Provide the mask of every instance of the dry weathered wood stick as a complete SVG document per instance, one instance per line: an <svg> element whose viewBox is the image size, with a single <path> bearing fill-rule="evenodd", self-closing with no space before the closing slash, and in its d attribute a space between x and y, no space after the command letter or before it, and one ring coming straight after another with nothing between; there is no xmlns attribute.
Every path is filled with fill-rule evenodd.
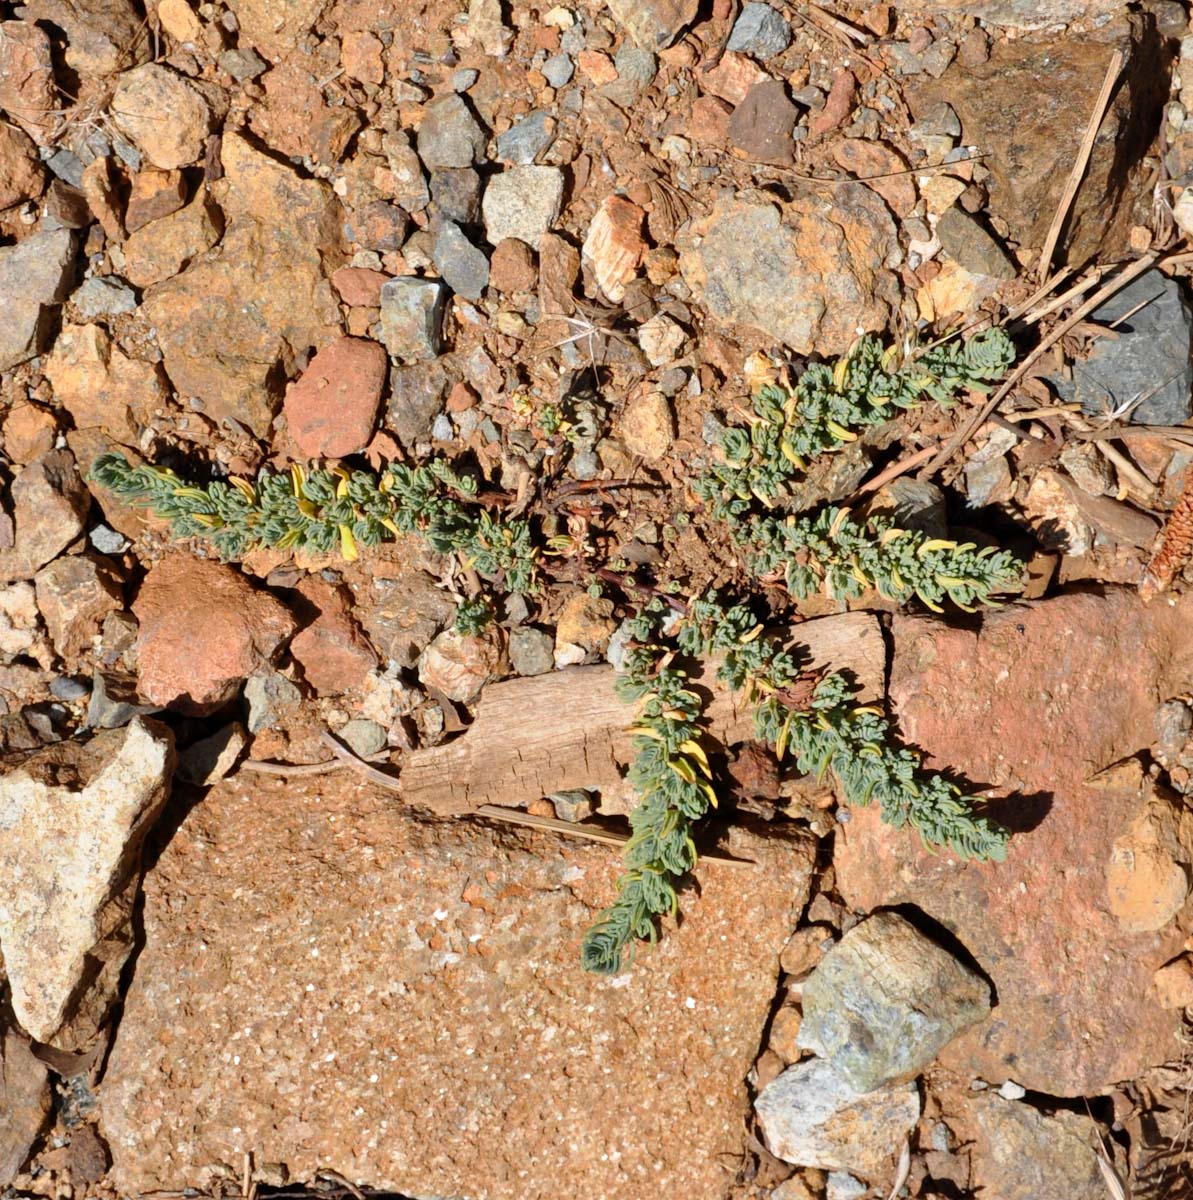
<svg viewBox="0 0 1193 1200"><path fill-rule="evenodd" d="M1042 279L1049 270L1059 237L1085 173L1095 140L1111 97L1112 90L1122 67L1123 55L1121 50L1115 50L1108 64L1106 73L1087 128L1045 241L1038 265L1038 277Z"/></svg>
<svg viewBox="0 0 1193 1200"><path fill-rule="evenodd" d="M501 822L561 833L560 834L610 845L623 846L629 840L628 835L619 832L598 827L576 823L486 804L479 807L473 815L484 817ZM731 866L748 867L757 865L753 860L734 858L714 853L701 852L700 857L701 862L713 862Z"/></svg>
<svg viewBox="0 0 1193 1200"><path fill-rule="evenodd" d="M600 664L492 684L483 692L474 723L454 741L412 753L401 767L402 800L447 816L469 813L486 804L512 808L557 791L584 787L630 803L633 797L623 775L633 756L631 726L634 710L616 696L614 668ZM885 648L876 616L866 613L848 613L807 622L792 630L792 642L807 649L811 665L852 672L864 702L883 701L885 689ZM753 738L752 712L738 697L715 683L716 661L703 664L691 683L709 694L705 714L710 736L726 746Z"/></svg>
<svg viewBox="0 0 1193 1200"><path fill-rule="evenodd" d="M953 435L938 454L919 474L919 479L928 479L943 467L980 427L1047 351L1054 344L1082 320L1128 283L1156 263L1159 256L1154 250L1130 264L1082 304L1065 320L1043 338L981 408Z"/></svg>

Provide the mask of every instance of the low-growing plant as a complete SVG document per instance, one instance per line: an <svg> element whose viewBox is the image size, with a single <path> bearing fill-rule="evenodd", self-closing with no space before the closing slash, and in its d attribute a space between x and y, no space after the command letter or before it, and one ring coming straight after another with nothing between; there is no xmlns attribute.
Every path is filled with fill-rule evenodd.
<svg viewBox="0 0 1193 1200"><path fill-rule="evenodd" d="M778 759L791 758L797 770L823 779L831 770L847 803L863 807L877 801L883 821L895 827L911 826L929 847L944 847L967 859L1001 861L1005 856L1009 832L976 811L981 798L965 795L953 782L923 769L919 755L896 744L881 710L853 703L851 687L842 675L807 673L779 639L765 633L746 604L724 607L714 595L695 599L680 617L665 600L652 599L630 625L631 641L618 682L619 695L641 705L633 728L636 757L628 775L640 798L630 817L633 834L624 851L626 870L619 880L617 898L586 934L581 952L584 968L601 974L616 974L634 941L657 939L657 920L678 910L678 886L698 861L693 828L717 802L716 788L704 746L701 700L690 687L680 659L722 655L716 679L754 705L755 735L775 748Z"/></svg>
<svg viewBox="0 0 1193 1200"><path fill-rule="evenodd" d="M528 521L495 517L477 501L477 481L438 458L414 467L391 463L381 474L339 467L310 469L295 465L287 472L262 472L253 483L236 478L199 485L185 482L169 469L150 465L133 466L119 453L99 457L92 470L93 478L126 503L146 508L170 523L176 536L203 538L226 560L238 559L257 548L297 549L316 554L340 553L346 560L356 560L359 546L371 547L403 534L418 534L441 554L459 553L464 563L488 579L499 580L511 592L527 592L535 586L537 551Z"/></svg>
<svg viewBox="0 0 1193 1200"><path fill-rule="evenodd" d="M896 345L884 350L878 338L868 335L833 365L815 364L808 366L791 389L774 385L761 388L755 396L748 425L726 428L720 443L722 458L710 466L711 478L726 496L771 506L785 495L794 479L803 474L812 458L856 440L859 431L885 422L927 399L947 407L966 390L986 391L1004 375L1015 358L1014 346L1003 329L996 327L965 341L951 340L901 360Z"/></svg>

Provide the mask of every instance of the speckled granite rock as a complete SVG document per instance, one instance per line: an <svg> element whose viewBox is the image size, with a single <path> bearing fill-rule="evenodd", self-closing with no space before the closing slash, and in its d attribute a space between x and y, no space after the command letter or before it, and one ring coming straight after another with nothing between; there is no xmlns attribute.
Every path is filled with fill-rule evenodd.
<svg viewBox="0 0 1193 1200"><path fill-rule="evenodd" d="M744 1082L767 1019L782 946L807 898L812 845L768 830L765 839L734 828L727 846L757 868L705 864L683 899L683 923L614 980L586 976L578 966L579 937L612 892L620 863L608 848L465 822L419 822L384 794L335 776L311 781L225 780L191 811L146 880L145 941L102 1089L103 1129L112 1151L115 1187L129 1192L202 1183L208 1163L239 1163L249 1149L260 1162L283 1161L295 1179L308 1179L321 1167L407 1195L501 1198L722 1197L745 1135L749 1103Z"/></svg>

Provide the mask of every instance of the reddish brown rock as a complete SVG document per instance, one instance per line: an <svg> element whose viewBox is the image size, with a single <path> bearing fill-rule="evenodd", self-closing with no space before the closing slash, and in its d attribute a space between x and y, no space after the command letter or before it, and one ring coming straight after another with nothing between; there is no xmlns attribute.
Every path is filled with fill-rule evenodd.
<svg viewBox="0 0 1193 1200"><path fill-rule="evenodd" d="M1145 607L1132 592L1109 589L1104 595L1076 594L987 614L979 625L953 626L916 617L896 616L890 695L902 739L925 750L930 765L954 771L996 795L990 811L1014 830L1004 864L963 864L948 854L928 855L908 832L882 826L873 810L854 809L838 834L835 855L838 888L845 901L862 910L904 903L916 905L955 934L989 975L997 989L998 1005L987 1022L959 1038L942 1055L943 1063L997 1083L1008 1078L1053 1095L1088 1095L1171 1057L1179 1021L1147 997L1153 973L1179 950L1186 932L1182 918L1158 928L1150 907L1130 902L1140 882L1121 869L1124 840L1139 845L1155 812L1155 799L1134 760L1110 772L1105 770L1153 744L1158 705L1193 686L1193 644L1187 636L1193 600ZM1189 860L1192 848L1175 821L1176 836L1147 841ZM1174 873L1156 871L1137 854L1131 856L1145 885Z"/></svg>
<svg viewBox="0 0 1193 1200"><path fill-rule="evenodd" d="M3 421L3 443L5 456L13 463L26 464L39 456L52 450L58 430L54 414L32 404L14 405L6 414Z"/></svg>
<svg viewBox="0 0 1193 1200"><path fill-rule="evenodd" d="M808 123L809 132L812 137L820 137L844 124L853 109L856 90L856 79L849 70L841 70L834 78L823 109L811 116Z"/></svg>
<svg viewBox="0 0 1193 1200"><path fill-rule="evenodd" d="M358 338L342 337L328 345L315 356L302 376L288 388L284 405L290 435L303 455L311 458L342 457L359 452L368 444L375 426L389 364L386 352L378 343Z"/></svg>
<svg viewBox="0 0 1193 1200"><path fill-rule="evenodd" d="M134 444L150 419L159 413L168 393L158 365L128 358L113 342L106 329L98 324L68 325L63 327L45 364L45 374L53 386L55 399L70 415L76 428L100 427L119 441Z"/></svg>
<svg viewBox="0 0 1193 1200"><path fill-rule="evenodd" d="M699 74L700 86L707 92L734 106L740 104L752 88L770 78L767 73L746 55L733 51L726 51L713 69Z"/></svg>
<svg viewBox="0 0 1193 1200"><path fill-rule="evenodd" d="M140 623L138 642L139 692L148 701L191 715L205 715L215 711L234 696L247 676L271 661L295 630L295 619L281 602L267 593L258 591L234 568L179 552L164 558L152 568L142 584L132 608Z"/></svg>
<svg viewBox="0 0 1193 1200"><path fill-rule="evenodd" d="M186 185L182 172L176 169L162 170L152 167L145 167L133 176L125 216L125 227L130 234L153 221L166 217L182 208L186 199Z"/></svg>
<svg viewBox="0 0 1193 1200"><path fill-rule="evenodd" d="M602 203L592 221L582 249L582 259L588 265L599 288L610 301L618 303L624 298L626 286L636 275L647 249L642 230L645 213L639 206L620 196L610 194Z"/></svg>
<svg viewBox="0 0 1193 1200"><path fill-rule="evenodd" d="M390 277L383 272L365 268L343 267L332 274L332 284L344 303L356 307L380 308L381 288Z"/></svg>
<svg viewBox="0 0 1193 1200"><path fill-rule="evenodd" d="M37 604L58 657L72 666L99 634L104 617L123 608L121 584L110 567L98 559L85 554L62 556L44 567L35 578Z"/></svg>
<svg viewBox="0 0 1193 1200"><path fill-rule="evenodd" d="M497 244L490 259L490 286L506 294L534 290L538 279L534 253L527 244L515 238L507 238Z"/></svg>
<svg viewBox="0 0 1193 1200"><path fill-rule="evenodd" d="M194 259L217 244L223 231L222 213L201 193L188 205L163 217L151 220L131 234L124 243L125 277L137 287L144 288L175 276Z"/></svg>
<svg viewBox="0 0 1193 1200"><path fill-rule="evenodd" d="M727 132L730 143L735 152L748 161L778 165L790 165L794 160L794 143L792 135L798 114L780 81L768 80L754 85L734 111L728 123Z"/></svg>
<svg viewBox="0 0 1193 1200"><path fill-rule="evenodd" d="M0 212L41 195L44 179L44 172L37 158L36 147L30 138L18 128L5 122L0 122Z"/></svg>
<svg viewBox="0 0 1193 1200"><path fill-rule="evenodd" d="M0 1186L7 1188L26 1162L51 1110L53 1095L49 1079L49 1068L34 1055L28 1039L15 1029L6 1029L0 1039Z"/></svg>
<svg viewBox="0 0 1193 1200"><path fill-rule="evenodd" d="M607 848L462 822L423 823L377 789L342 776L298 783L240 776L219 784L191 811L145 880L144 943L105 1077L102 1120L117 1189L134 1192L199 1183L209 1162L240 1161L249 1147L259 1161L283 1161L300 1181L325 1168L407 1195L584 1198L671 1195L690 1200L721 1200L727 1188L725 1162L737 1161L745 1145L748 1099L744 1080L758 1049L774 992L778 951L808 894L810 843L769 829L763 837L734 822L726 851L757 863L752 868L698 867L698 887L684 891L682 921L611 981L584 973L578 963L580 937L613 893L622 862ZM187 1003L178 1005L180 977L186 981Z"/></svg>
<svg viewBox="0 0 1193 1200"><path fill-rule="evenodd" d="M48 35L32 21L2 21L0 25L0 108L13 120L39 145L49 145L58 120L54 114L58 104L53 72L51 45Z"/></svg>
<svg viewBox="0 0 1193 1200"><path fill-rule="evenodd" d="M608 7L615 20L625 28L638 47L655 52L671 45L686 25L696 18L699 5L698 0L608 0Z"/></svg>
<svg viewBox="0 0 1193 1200"><path fill-rule="evenodd" d="M730 105L714 96L703 96L696 100L692 106L689 130L691 136L695 141L718 145L724 144L728 137L729 123L733 110Z"/></svg>
<svg viewBox="0 0 1193 1200"><path fill-rule="evenodd" d="M869 141L859 138L842 138L833 145L833 153L838 165L851 172L882 197L896 216L902 218L909 216L917 201L916 187L911 174L907 173L908 164L897 152L882 143Z"/></svg>
<svg viewBox="0 0 1193 1200"><path fill-rule="evenodd" d="M290 645L291 656L300 667L307 683L321 696L332 696L359 689L368 673L378 665L378 658L352 614L350 596L345 589L335 587L316 577L307 577L296 589L316 614L313 620L294 637Z"/></svg>
<svg viewBox="0 0 1193 1200"><path fill-rule="evenodd" d="M0 550L0 582L32 578L38 569L58 555L83 532L89 498L71 453L66 450L53 450L32 460L16 477L11 487L12 525L6 547Z"/></svg>

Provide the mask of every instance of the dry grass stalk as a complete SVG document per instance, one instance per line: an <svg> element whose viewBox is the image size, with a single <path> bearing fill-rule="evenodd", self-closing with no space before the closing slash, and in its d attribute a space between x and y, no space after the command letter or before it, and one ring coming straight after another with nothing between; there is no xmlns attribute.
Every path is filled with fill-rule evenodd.
<svg viewBox="0 0 1193 1200"><path fill-rule="evenodd" d="M1062 230L1085 173L1095 140L1123 62L1123 53L1117 49L1111 57L1100 92L1045 242L1038 265L1038 274L1041 279L1047 275Z"/></svg>
<svg viewBox="0 0 1193 1200"><path fill-rule="evenodd" d="M1158 547L1144 571L1140 584L1140 593L1143 599L1150 600L1167 588L1188 561L1193 547L1193 488L1187 483L1160 536Z"/></svg>

